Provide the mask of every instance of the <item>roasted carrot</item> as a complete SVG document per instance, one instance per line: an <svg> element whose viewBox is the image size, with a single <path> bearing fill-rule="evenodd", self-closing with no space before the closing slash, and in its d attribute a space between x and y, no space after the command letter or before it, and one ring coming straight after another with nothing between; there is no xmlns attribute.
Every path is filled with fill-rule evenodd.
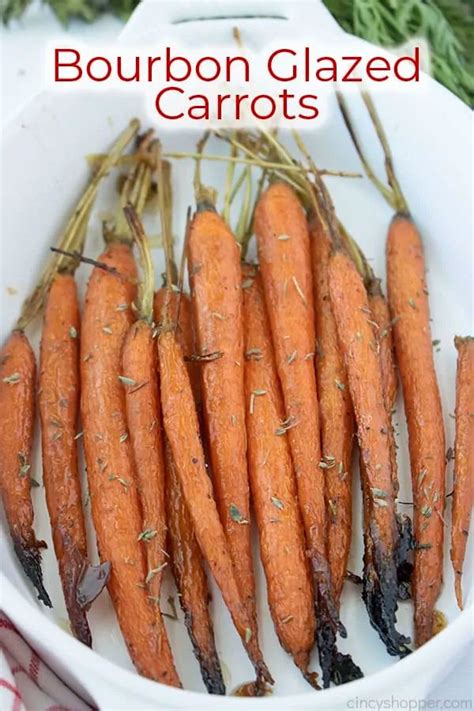
<svg viewBox="0 0 474 711"><path fill-rule="evenodd" d="M37 589L40 598L46 605L51 606L51 602L43 584L40 549L45 546L44 542L36 540L33 528L34 515L30 491L32 483L31 460L35 407L35 389L36 367L34 354L24 331L41 310L53 280L66 261L63 255L55 254L47 262L37 286L26 300L16 327L0 352L0 485L15 551L25 572ZM124 149L138 129L138 122L132 121L129 127L121 134L108 155L103 158L68 221L59 241L59 248L67 250L83 229L101 181L118 159Z"/></svg>
<svg viewBox="0 0 474 711"><path fill-rule="evenodd" d="M176 470L169 442L165 439L166 485L166 505L170 555L174 578L179 594L179 600L185 616L185 622L201 672L204 683L210 694L225 694L225 687L215 645L213 626L208 605L210 594L200 549L194 531L193 523L186 504L180 482ZM166 301L170 320L175 328L176 338L185 357L191 357L194 351L190 301L188 295L175 291L169 292L166 288L162 288L155 294L155 321L160 324L163 314L163 308ZM199 408L200 379L197 364L188 360L187 367L195 402Z"/></svg>
<svg viewBox="0 0 474 711"><path fill-rule="evenodd" d="M384 153L388 186L378 179L367 160L350 119L346 104L340 99L341 110L355 147L367 174L396 213L389 227L387 242L387 266L388 300L393 323L393 331L396 355L402 385L408 429L414 503L414 533L416 544L412 587L415 607L415 642L418 647L432 638L435 606L442 585L445 491L445 440L441 401L433 359L427 286L425 276L425 264L421 237L410 215L408 206L395 174L392 154L378 114L370 97L363 93L364 101Z"/></svg>
<svg viewBox="0 0 474 711"><path fill-rule="evenodd" d="M204 456L199 434L199 424L189 378L179 345L173 332L165 326L158 337L158 346L161 382L161 395L164 425L171 449L176 470L200 548L220 589L240 637L255 668L258 679L272 683L272 678L263 660L257 638L253 635L247 606L243 603L237 581L238 571L234 567L230 554L229 546L214 499L211 481L206 471Z"/></svg>
<svg viewBox="0 0 474 711"><path fill-rule="evenodd" d="M110 566L107 562L96 568L88 564L86 533L82 506L77 453L77 425L80 393L79 384L79 351L80 321L77 291L73 273L64 270L55 279L48 294L41 343L39 391L39 403L42 432L43 477L55 548L64 595L73 633L81 641L91 647L92 641L85 610L106 584Z"/></svg>
<svg viewBox="0 0 474 711"><path fill-rule="evenodd" d="M107 231L108 246L99 260L107 266L115 268L113 272L95 267L89 280L83 317L81 348L81 412L84 430L84 442L93 519L101 558L110 561L112 567L108 586L121 628L133 662L142 675L172 685L179 686L159 607L150 600L145 585L147 574L145 548L154 534L143 527L131 441L125 435L127 431L125 396L123 383L127 384L126 374L122 373L122 349L127 334L134 320L131 306L136 294L137 271L131 248L128 227L125 232L115 224L115 228ZM151 179L150 165L140 162L135 169L136 188L125 185L122 200L126 203L132 198L137 209L143 204Z"/></svg>
<svg viewBox="0 0 474 711"><path fill-rule="evenodd" d="M316 368L321 428L322 464L325 477L328 510L327 523L327 535L328 557L335 600L339 603L346 572L351 540L352 516L352 495L351 458L355 426L345 368L338 341L336 325L332 311L329 293L329 280L328 269L331 250L331 241L319 220L315 216L310 225L314 288L316 347Z"/></svg>
<svg viewBox="0 0 474 711"><path fill-rule="evenodd" d="M445 441L440 397L434 366L422 243L417 229L408 217L399 215L394 218L390 227L387 246L388 293L391 312L397 320L394 326L394 338L403 391L408 428L414 499L414 517L416 546L413 584L416 643L418 647L431 638L434 620L434 608L442 584L445 486Z"/></svg>
<svg viewBox="0 0 474 711"><path fill-rule="evenodd" d="M31 487L34 480L31 475L31 458L35 412L36 366L34 354L27 337L21 329L14 330L0 351L0 409L1 415L0 438L0 470L2 494L5 511L15 551L25 573L37 589L39 599L47 606L52 607L49 596L43 584L40 549L46 546L44 542L36 539L33 527L34 514L31 497Z"/></svg>
<svg viewBox="0 0 474 711"><path fill-rule="evenodd" d="M143 529L150 532L145 548L148 567L146 582L149 594L159 603L161 586L162 572L167 565L166 541L165 486L165 476L158 378L158 362L153 315L154 270L142 225L136 213L130 205L125 210L130 229L139 250L143 267L143 273L138 302L138 318L129 329L124 342L122 358L122 371L125 375L124 388L128 430L123 436L129 435L131 442L143 519Z"/></svg>
<svg viewBox="0 0 474 711"><path fill-rule="evenodd" d="M268 601L276 632L282 646L289 653L308 681L317 687L315 676L308 673L309 657L314 644L316 624L312 583L305 554L304 530L299 509L290 451L286 437L274 435L284 419L283 400L277 374L260 276L253 265L243 265L242 272L244 286L245 384L250 483L260 542L260 551L267 581Z"/></svg>
<svg viewBox="0 0 474 711"><path fill-rule="evenodd" d="M257 639L256 601L250 530L250 525L241 523L250 520L248 475L246 453L242 305L239 248L231 231L210 203L198 200L198 207L190 226L187 251L194 321L199 355L204 361L211 353L213 360L201 364L203 402L212 467L214 488L221 521L224 527L242 599L248 611L252 636Z"/></svg>
<svg viewBox="0 0 474 711"><path fill-rule="evenodd" d="M473 503L474 481L474 343L474 337L456 337L454 341L458 354L456 385L456 432L454 452L454 483L452 517L451 550L451 556L455 577L455 589L458 606L463 609L462 582L462 571L470 525L471 513Z"/></svg>
<svg viewBox="0 0 474 711"><path fill-rule="evenodd" d="M329 285L331 302L336 321L339 341L343 353L357 426L357 434L363 462L364 488L371 501L371 513L369 527L370 544L372 548L370 560L365 560L370 569L365 571L364 597L371 621L385 643L389 653L402 656L410 652L406 646L409 640L395 630L397 603L397 572L394 558L398 534L392 486L392 459L389 438L390 423L384 402L382 372L379 354L369 314L368 300L362 279L350 258L337 245L331 256L329 267Z"/></svg>
<svg viewBox="0 0 474 711"><path fill-rule="evenodd" d="M258 254L276 358L276 362L285 404L285 418L275 432L276 436L288 436L296 475L299 503L305 530L307 547L315 583L318 643L324 683L328 685L333 653L334 631L338 627L344 635L345 631L339 622L338 609L333 596L326 546L325 471L320 448L320 427L314 359L315 340L313 290L309 236L306 218L301 205L292 189L284 183L274 183L263 193L256 206L254 227L257 240Z"/></svg>

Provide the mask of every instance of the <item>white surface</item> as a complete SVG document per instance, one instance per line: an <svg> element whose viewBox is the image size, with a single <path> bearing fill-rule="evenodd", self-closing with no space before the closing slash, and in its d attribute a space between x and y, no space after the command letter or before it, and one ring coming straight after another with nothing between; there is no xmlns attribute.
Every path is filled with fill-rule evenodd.
<svg viewBox="0 0 474 711"><path fill-rule="evenodd" d="M386 96L378 102L391 139L401 180L426 239L434 321L433 337L442 339L442 351L436 356L442 383L448 442L452 444L452 423L447 415L453 408L454 350L451 345L454 332L469 331L471 314L468 295L473 278L469 268L470 233L469 120L465 109L451 96L433 85L426 99L412 96L393 110L394 97ZM2 218L1 339L15 316L21 299L36 274L40 263L83 179L86 170L81 156L92 150L100 150L137 109L130 97L100 97L83 105L77 96L63 99L61 105L41 98L22 116L23 130L12 127L5 136L2 169L11 166L12 150L22 135L29 176L13 171L4 186ZM432 680L449 668L453 653L473 621L466 615L453 627L411 658L394 666L368 624L359 599L349 585L343 609L350 636L347 646L367 672L392 664L392 672L369 677L350 691L351 698L390 698L392 692L402 698L421 699L428 687L433 700L471 699L472 654L466 655L449 677L436 688ZM41 79L43 42L63 32L44 8L33 12L31 35L27 20L13 31L2 29L2 120L37 90ZM158 708L158 686L99 665L89 652L54 627L41 629L42 616L30 612L28 630L35 640L46 640L57 665L68 648L77 660L70 672L90 693L95 687L104 708L127 707L127 686L137 705L155 697L149 704ZM376 262L377 270L384 271L381 238L390 213L367 183L356 184L330 182L342 217ZM342 708L347 702L347 688L314 696L300 680L276 642L266 607L262 604L264 619L263 642L269 665L277 678L285 671L285 693L300 693L298 707ZM106 599L101 599L91 615L97 648L122 666L131 668ZM357 161L338 121L324 127L319 136L316 153L321 164L330 167L358 168ZM229 688L251 675L216 593L215 614L219 628L218 646L232 679ZM186 666L183 679L189 688L202 688L182 625L169 631L184 653L177 661ZM72 26L74 36L93 41L109 40L121 25L113 19L105 19L97 27ZM64 613L51 547L45 556L46 581L55 598L55 611L48 616L61 622ZM457 615L453 602L451 570L448 563L445 589L439 605L452 621ZM42 490L36 490L39 535L50 540ZM194 695L170 693L167 708L197 707L198 701ZM22 598L4 598L13 616L25 614ZM180 189L175 213L183 215L185 206L191 201L190 191ZM194 138L187 134L178 140L165 137L166 146L191 147ZM189 182L189 166L181 164L176 172L181 186ZM242 23L247 41L263 40L261 31L254 35L249 23ZM15 576L13 561L3 548L2 567ZM274 698L255 704L283 708L287 700ZM97 231L88 248L93 254L100 248ZM401 612L402 628L407 629L409 610L406 606ZM18 287L18 295L5 297L5 286ZM445 112L442 121L433 108L441 101ZM33 600L20 576L14 583ZM192 27L181 26L181 36L192 38ZM354 548L354 567L359 567L360 544ZM452 129L441 146L437 136L446 134L446 122ZM451 210L444 210L439 199L443 193ZM230 699L218 704L222 708L237 705ZM17 187L23 185L23 199L20 207ZM32 240L30 216L34 216L35 236ZM25 250L17 247L28 244L28 264L24 259ZM216 173L210 170L211 181L219 185ZM359 640L366 640L368 649L359 649ZM198 703L209 706L212 701L201 697ZM16 240L5 244L6 236L13 234ZM96 669L103 682L93 680ZM241 699L238 708L250 708ZM321 23L313 23L316 36ZM369 131L369 146L375 144ZM401 471L408 471L403 461Z"/></svg>

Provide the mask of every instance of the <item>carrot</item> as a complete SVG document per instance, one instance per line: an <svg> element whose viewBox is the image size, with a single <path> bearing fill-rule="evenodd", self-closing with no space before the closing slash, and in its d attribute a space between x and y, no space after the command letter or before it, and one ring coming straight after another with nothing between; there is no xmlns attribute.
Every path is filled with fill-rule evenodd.
<svg viewBox="0 0 474 711"><path fill-rule="evenodd" d="M179 594L179 600L185 616L185 622L201 672L203 680L209 693L218 694L225 694L225 687L215 645L213 626L208 605L210 594L201 553L176 469L169 441L165 439L166 485L166 505L170 553L173 573ZM155 321L160 324L162 317L164 304L167 303L170 321L176 325L176 338L185 357L189 357L194 353L191 317L191 304L188 295L161 288L155 295ZM199 365L188 360L187 368L195 403L199 409L200 396Z"/></svg>
<svg viewBox="0 0 474 711"><path fill-rule="evenodd" d="M107 266L115 268L115 272L95 267L89 280L83 317L81 348L81 412L84 429L84 441L93 519L101 558L109 560L112 567L108 586L120 626L134 664L142 675L172 685L179 686L162 618L157 605L152 606L145 585L147 574L145 557L146 547L153 538L153 532L143 528L131 441L124 436L127 432L125 396L123 385L128 383L126 374L122 373L122 349L128 331L134 320L131 306L136 294L137 271L131 248L129 232L121 230L120 220L106 234L109 244L99 260ZM124 186L122 200L126 204L132 196L135 206L139 209L149 188L151 173L149 165L139 162L135 172L136 184Z"/></svg>
<svg viewBox="0 0 474 711"><path fill-rule="evenodd" d="M80 323L78 299L75 281L72 273L65 271L57 275L48 293L41 343L39 391L39 403L42 432L43 477L55 548L64 595L73 633L82 643L92 646L92 639L86 616L86 609L105 585L109 574L109 563L104 563L96 569L88 565L86 532L82 507L77 452L77 424L79 404L79 345ZM78 593L82 588L82 598L79 602Z"/></svg>
<svg viewBox="0 0 474 711"><path fill-rule="evenodd" d="M442 585L445 490L445 440L441 401L433 359L428 299L422 239L409 213L408 205L395 175L391 151L377 112L369 96L364 93L363 98L384 153L388 186L378 179L365 157L352 125L344 102L340 101L341 110L355 147L367 174L396 213L389 228L387 242L387 272L389 309L394 320L393 331L396 354L402 386L408 430L414 504L414 533L416 544L412 587L415 607L415 642L418 647L429 640L433 634L435 604Z"/></svg>
<svg viewBox="0 0 474 711"><path fill-rule="evenodd" d="M187 250L194 321L199 355L204 358L214 357L211 362L202 363L202 393L216 499L237 577L240 594L248 612L253 637L257 638L256 601L250 530L250 525L242 525L241 520L250 521L248 475L246 453L242 303L240 268L240 251L231 231L209 202L201 202L198 198L198 209L191 222Z"/></svg>
<svg viewBox="0 0 474 711"><path fill-rule="evenodd" d="M390 227L387 245L388 292L391 311L398 319L394 326L395 345L402 384L408 428L414 499L414 518L416 547L413 586L415 609L415 634L417 647L431 639L434 619L434 607L442 584L445 486L445 441L440 397L434 368L423 252L420 235L409 218L396 215Z"/></svg>
<svg viewBox="0 0 474 711"><path fill-rule="evenodd" d="M322 462L324 469L328 510L327 525L328 557L335 600L339 603L346 572L351 540L352 505L351 461L354 426L352 406L348 389L346 372L338 341L336 325L330 304L328 268L331 250L331 242L319 220L314 218L310 225L314 285L316 348L316 367L321 429Z"/></svg>
<svg viewBox="0 0 474 711"><path fill-rule="evenodd" d="M47 545L42 541L37 541L33 529L34 515L30 489L34 480L31 475L31 455L34 425L36 364L34 354L24 331L41 310L53 281L65 262L64 255L53 255L47 262L37 286L26 300L16 327L0 352L0 486L15 551L25 573L37 589L40 598L48 607L52 604L43 584L40 549ZM108 155L102 160L68 221L59 241L60 248L67 249L77 238L77 234L82 231L102 179L116 162L138 128L138 122L132 121L129 127L121 134Z"/></svg>
<svg viewBox="0 0 474 711"><path fill-rule="evenodd" d="M390 423L384 403L381 365L372 325L368 316L368 300L362 279L350 258L340 249L336 248L331 257L329 267L329 285L331 302L336 321L339 341L343 353L357 426L357 434L364 466L363 470L365 491L371 502L369 532L371 551L370 559L365 558L368 569L365 574L364 597L371 621L391 654L405 656L409 651L406 645L410 641L395 630L397 603L397 574L394 556L396 548L397 527L392 486L392 459L389 438Z"/></svg>
<svg viewBox="0 0 474 711"><path fill-rule="evenodd" d="M451 548L451 558L455 575L455 589L458 606L463 609L462 588L462 571L470 525L471 511L473 502L474 480L474 383L472 376L474 369L474 337L456 337L454 342L458 353L458 358L456 384L456 432L454 458L455 465L452 519Z"/></svg>
<svg viewBox="0 0 474 711"><path fill-rule="evenodd" d="M299 503L305 530L307 547L315 582L318 629L318 644L325 685L329 684L329 670L332 664L334 631L337 627L344 636L346 632L339 621L337 606L333 596L326 546L325 474L320 447L320 427L314 361L315 336L312 274L308 225L302 208L292 189L284 183L274 183L263 193L256 206L254 227L257 240L258 253L276 358L276 364L282 388L286 411L286 416L275 433L279 436L288 436L296 475Z"/></svg>
<svg viewBox="0 0 474 711"><path fill-rule="evenodd" d="M161 381L161 395L164 426L170 445L176 470L200 548L220 589L240 637L254 666L259 680L273 681L263 660L257 638L253 635L247 606L243 603L237 581L238 570L234 568L227 539L215 504L211 482L207 474L202 446L199 435L199 425L190 383L180 348L172 331L163 328L158 338L158 346Z"/></svg>
<svg viewBox="0 0 474 711"><path fill-rule="evenodd" d="M30 473L35 409L35 388L36 370L35 357L29 341L22 330L18 329L13 331L0 352L0 409L1 415L0 438L0 477L4 507L15 551L25 573L37 589L39 599L47 606L52 606L49 596L43 584L40 549L46 547L44 541L37 540L33 528L33 519L34 515L30 491L33 481Z"/></svg>
<svg viewBox="0 0 474 711"><path fill-rule="evenodd" d="M245 383L250 480L252 497L259 535L261 556L267 581L268 601L276 632L282 646L290 654L308 681L318 688L314 676L308 673L309 658L314 643L316 623L314 609L312 583L305 554L304 531L299 510L290 451L286 438L274 434L284 417L283 401L275 364L260 275L254 266L243 264L242 271L244 285Z"/></svg>

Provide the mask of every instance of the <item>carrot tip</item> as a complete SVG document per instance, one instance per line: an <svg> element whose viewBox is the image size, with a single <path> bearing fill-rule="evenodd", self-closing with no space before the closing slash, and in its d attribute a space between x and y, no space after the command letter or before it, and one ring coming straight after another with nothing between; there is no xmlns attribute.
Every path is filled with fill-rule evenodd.
<svg viewBox="0 0 474 711"><path fill-rule="evenodd" d="M362 596L368 612L370 622L378 632L381 639L390 655L403 657L412 652L407 646L411 640L400 633L395 629L398 594L398 584L397 573L392 556L385 556L376 541L376 537L371 534L374 553L374 561L365 562Z"/></svg>
<svg viewBox="0 0 474 711"><path fill-rule="evenodd" d="M463 611L463 603L462 580L462 573L455 573L455 591L456 599L459 609Z"/></svg>
<svg viewBox="0 0 474 711"><path fill-rule="evenodd" d="M25 544L17 537L13 539L15 552L20 562L25 573L35 587L38 593L38 599L42 601L45 605L52 608L52 603L43 583L43 576L41 566L41 560L40 545L32 547Z"/></svg>

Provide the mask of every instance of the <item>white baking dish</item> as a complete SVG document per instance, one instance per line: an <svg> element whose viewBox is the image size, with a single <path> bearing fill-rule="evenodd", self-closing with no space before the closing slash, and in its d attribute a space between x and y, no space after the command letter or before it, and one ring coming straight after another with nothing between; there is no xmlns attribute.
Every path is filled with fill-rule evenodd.
<svg viewBox="0 0 474 711"><path fill-rule="evenodd" d="M100 597L89 614L96 652L88 649L69 636L42 488L34 489L37 534L50 545L44 556L45 582L55 605L51 612L39 606L12 553L8 533L1 536L1 604L7 614L39 652L63 678L101 708L226 709L339 709L355 707L358 699L421 699L456 663L472 639L472 556L468 550L465 575L466 611L460 615L454 603L452 573L446 544L445 585L438 607L446 613L450 626L423 648L400 663L389 657L368 621L357 589L348 581L341 611L350 636L341 649L350 651L366 673L364 680L315 694L300 677L287 655L279 647L266 605L264 580L260 567L257 572L262 643L266 660L277 682L273 696L261 700L206 697L181 618L168 626L178 668L187 691L178 691L146 680L135 674L124 645L107 594ZM472 332L471 155L471 111L434 81L427 81L422 91L402 94L388 91L376 98L395 155L398 174L425 241L433 321L433 337L441 340L441 351L435 354L443 400L448 445L453 443L455 355L452 336ZM32 283L88 172L83 156L103 149L134 114L148 124L148 113L136 95L110 91L91 94L42 92L13 119L2 135L1 276L1 341L5 338ZM210 37L215 41L228 41L232 27L238 23L250 48L258 48L268 41L308 35L315 44L340 30L317 2L194 2L143 2L123 33L124 39L145 42L156 37L195 45ZM367 181L328 179L340 216L368 254L378 274L384 274L384 240L390 212ZM321 166L359 171L360 166L332 102L330 120L307 133L306 140ZM229 692L253 674L218 593L214 588L213 612L218 647ZM182 236L187 205L193 202L191 188L192 164L181 162L175 169L175 232ZM410 480L403 415L399 407L401 500L411 501ZM198 134L187 130L161 133L166 150L192 150ZM383 167L370 126L358 101L354 100L355 117L371 156ZM94 257L100 251L100 216L109 195L102 195L93 215L87 253ZM362 547L359 531L360 500L355 492L355 534L350 566L359 571ZM209 164L205 167L206 182L222 186L223 167ZM399 617L401 630L411 632L411 604L401 603ZM217 14L229 19L179 23L188 18L211 18ZM347 36L347 48L359 49L365 44ZM158 274L163 270L163 257L160 250L155 251ZM279 16L274 19L243 19L250 14ZM42 479L39 452L35 459L36 478ZM81 267L80 279L83 286L90 272ZM37 343L39 324L32 338ZM446 516L449 525L450 504Z"/></svg>

